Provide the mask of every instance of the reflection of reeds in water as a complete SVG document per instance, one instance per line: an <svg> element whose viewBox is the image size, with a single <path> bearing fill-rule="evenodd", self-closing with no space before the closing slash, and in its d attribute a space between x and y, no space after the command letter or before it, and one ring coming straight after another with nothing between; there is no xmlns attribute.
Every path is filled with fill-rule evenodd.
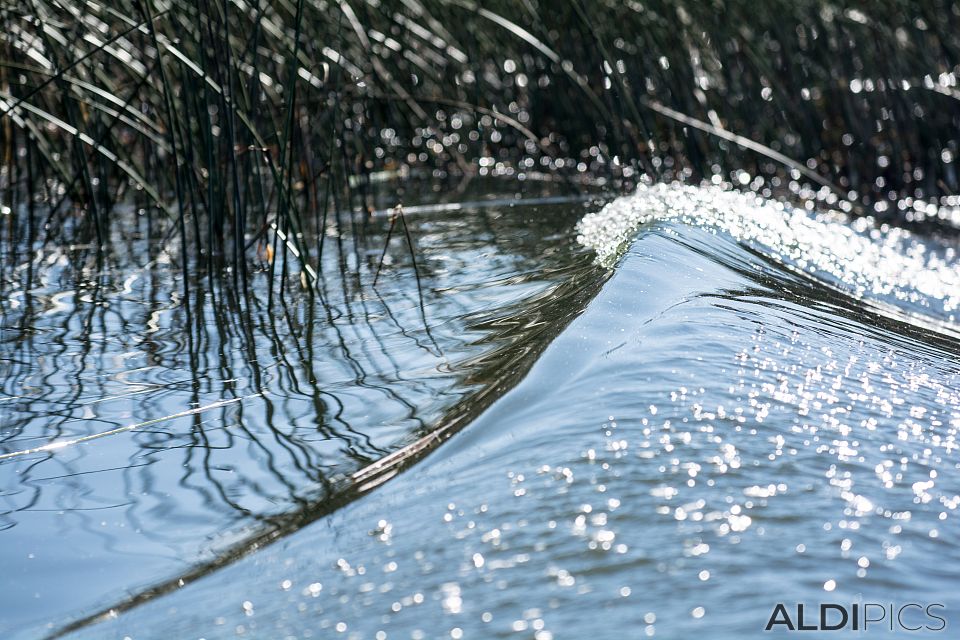
<svg viewBox="0 0 960 640"><path fill-rule="evenodd" d="M550 336L535 337L576 312L570 295L552 296L553 285L569 277L573 292L597 280L587 256L574 257L542 237L570 228L578 210L554 208L513 218L499 208L475 209L468 215L411 216L411 235L418 240L419 272L414 271L404 239L394 238L376 290L371 285L390 221L374 217L355 251L364 258L356 273L344 268L340 281L324 282L315 297L282 295L270 306L263 295L251 295L246 309L228 279L199 277L191 281L190 315L181 301L176 266L154 261L146 218L139 219L143 236L126 247L115 241L99 276L83 280L66 264L53 267L28 290L22 271L7 270L4 286L14 292L0 344L7 367L2 381L4 421L0 439L0 472L13 490L0 496L0 526L26 528L41 542L55 525L89 557L126 566L140 556L144 562L130 565L131 582L144 584L186 568L160 559L170 548L187 561L214 558L197 571L204 571L334 508L358 490L350 475L442 424L462 425L532 360L529 351ZM326 273L337 273L355 252L347 235L338 250L327 253ZM251 274L251 290L263 294L269 274L263 268ZM416 277L423 278L424 300L417 295ZM458 405L457 401L482 391L484 395ZM101 526L106 521L123 523L123 529ZM131 587L106 583L103 591Z"/></svg>

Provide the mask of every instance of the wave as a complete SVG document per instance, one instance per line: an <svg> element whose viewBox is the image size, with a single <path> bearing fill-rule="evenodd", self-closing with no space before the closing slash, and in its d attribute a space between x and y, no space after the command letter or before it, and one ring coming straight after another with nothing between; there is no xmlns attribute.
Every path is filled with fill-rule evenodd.
<svg viewBox="0 0 960 640"><path fill-rule="evenodd" d="M599 211L585 216L578 226L578 240L595 251L601 264L611 265L622 255L640 229L653 223L672 221L728 234L740 244L759 253L795 273L801 273L853 297L896 308L906 313L919 315L938 324L956 325L960 306L960 263L955 245L916 235L905 229L877 223L872 217L852 218L838 211L814 211L715 186L700 187L675 184L641 185L634 195L615 200Z"/></svg>
<svg viewBox="0 0 960 640"><path fill-rule="evenodd" d="M218 637L240 627L256 637L300 636L317 629L387 637L494 636L532 630L542 637L622 638L625 629L668 637L749 638L763 628L775 602L941 600L956 579L947 568L960 561L952 520L960 503L955 457L960 426L960 341L952 331L949 284L957 272L945 248L897 230L876 236L863 222L795 209L719 190L670 185L646 188L582 219L580 237L615 269L583 311L534 355L536 361L436 451L361 500L291 533L283 541L71 638L136 630L141 638L177 633Z"/></svg>

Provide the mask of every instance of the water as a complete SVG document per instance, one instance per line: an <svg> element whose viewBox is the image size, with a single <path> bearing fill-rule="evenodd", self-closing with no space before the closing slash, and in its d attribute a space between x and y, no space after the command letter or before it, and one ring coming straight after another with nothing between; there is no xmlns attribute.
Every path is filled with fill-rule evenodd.
<svg viewBox="0 0 960 640"><path fill-rule="evenodd" d="M372 284L390 225L385 215L341 235L332 220L327 228L323 288L313 299L301 291L295 269L286 279L284 296L268 307L266 262L256 265L249 300L232 298L228 273L191 281L191 318L185 315L175 242L162 251L163 234L155 233L144 216L134 232L114 239L114 252L100 270L74 270L72 254L43 250L4 273L9 294L3 313L3 394L0 418L0 529L3 535L0 637L30 637L196 571L205 572L237 554L324 515L359 491L350 475L442 426L453 432L525 369L605 276L567 232L584 210L577 199L539 205L536 189L527 189L524 208L513 209L514 194L461 207L438 206L406 213L417 252L422 302L404 234L396 229L376 287Z"/></svg>
<svg viewBox="0 0 960 640"><path fill-rule="evenodd" d="M363 359L366 376L326 373L324 392L354 400L346 425L321 438L316 401L291 385L304 377L277 357L294 351L263 338L261 361L276 363L265 398L214 411L217 417L187 418L2 462L8 503L32 491L41 510L7 510L4 592L21 594L4 605L5 636L32 637L88 614L104 614L66 637L493 638L751 637L760 634L776 602L942 603L948 625L960 624L957 599L960 395L960 336L957 325L960 273L954 243L708 187L651 187L609 204L477 208L468 213L416 217L415 233L430 271L423 281L432 340L423 329L410 280L392 293L407 314L399 326L342 316L340 326ZM298 436L304 455L272 468L251 435L224 449L188 438L241 425L270 425ZM86 362L67 334L29 344L37 358L19 357L25 375L45 365L49 389L68 394L68 365ZM103 404L115 422L139 421L189 403L193 390L172 385ZM36 443L56 397L48 389L43 398L4 414L9 451ZM116 376L116 357L103 354L79 374L99 396L118 396L138 378ZM343 344L317 322L315 369L343 363ZM408 454L396 467L353 475L371 486L351 494L349 474L387 451ZM108 320L89 322L96 354L136 350L103 328ZM63 410L62 438L95 426L81 421L83 392ZM177 342L171 332L155 351L172 363L151 375L175 376ZM201 484L183 461L222 455ZM242 351L236 374L196 376L206 383L248 376ZM123 591L159 584L129 608ZM105 512L69 510L111 502L128 503ZM238 398L261 388L236 381ZM118 471L76 475L111 462ZM213 482L222 466L239 480ZM57 587L31 602L29 591L52 586ZM396 390L413 408L393 399L382 387ZM442 439L420 438L439 425ZM266 450L288 451L276 437ZM53 532L58 518L77 523ZM610 270L593 267L592 250ZM207 391L200 405L224 396Z"/></svg>

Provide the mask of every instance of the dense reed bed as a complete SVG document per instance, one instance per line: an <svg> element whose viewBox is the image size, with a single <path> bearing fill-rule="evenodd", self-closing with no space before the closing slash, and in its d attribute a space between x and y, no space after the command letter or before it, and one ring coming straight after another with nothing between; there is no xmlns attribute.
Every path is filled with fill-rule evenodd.
<svg viewBox="0 0 960 640"><path fill-rule="evenodd" d="M905 222L925 217L929 204L955 204L960 92L956 78L960 39L960 8L951 2L830 2L656 1L475 2L471 0L118 0L112 3L72 0L19 0L0 7L0 186L8 247L68 246L79 247L78 260L93 260L122 238L132 216L147 216L168 231L170 250L185 270L201 274L229 266L235 286L245 281L251 259L288 271L312 290L326 239L347 223L355 231L367 222L370 180L416 170L439 180L451 175L504 174L526 179L546 174L574 185L586 181L624 188L641 177L738 180L759 191L793 195Z"/></svg>

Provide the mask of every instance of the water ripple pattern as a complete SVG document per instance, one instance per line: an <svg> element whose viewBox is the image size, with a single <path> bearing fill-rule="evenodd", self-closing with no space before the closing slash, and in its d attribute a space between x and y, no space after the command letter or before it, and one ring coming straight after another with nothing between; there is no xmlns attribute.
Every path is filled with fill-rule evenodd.
<svg viewBox="0 0 960 640"><path fill-rule="evenodd" d="M949 629L960 625L959 572L960 341L951 326L957 273L946 247L896 230L873 232L867 223L801 211L721 190L667 186L646 188L583 220L580 235L617 268L585 310L556 337L523 379L434 454L364 498L217 573L109 621L81 630L70 638L202 636L209 639L284 637L618 639L639 637L736 639L761 636L776 603L940 603ZM829 637L862 637L846 630Z"/></svg>
<svg viewBox="0 0 960 640"><path fill-rule="evenodd" d="M185 313L175 244L166 249L146 220L112 239L111 254L97 273L74 269L67 249L32 246L28 238L2 255L21 262L0 272L0 287L5 293L0 323L0 587L6 595L0 607L0 637L32 638L167 581L171 582L332 509L354 474L455 418L462 420L485 401L477 396L506 384L504 359L515 377L558 330L546 330L582 307L577 297L605 276L573 242L568 230L582 212L578 203L515 207L514 193L496 199L484 192L484 200L453 207L417 208L407 214L417 262L415 270L403 233L390 234L386 216L361 220L354 233L343 233L331 222L325 230L324 281L313 296L301 291L298 271L289 271L272 307L267 304L268 258L251 261L250 299L238 300L217 276L190 281L192 315ZM371 285L383 254L377 287Z"/></svg>

